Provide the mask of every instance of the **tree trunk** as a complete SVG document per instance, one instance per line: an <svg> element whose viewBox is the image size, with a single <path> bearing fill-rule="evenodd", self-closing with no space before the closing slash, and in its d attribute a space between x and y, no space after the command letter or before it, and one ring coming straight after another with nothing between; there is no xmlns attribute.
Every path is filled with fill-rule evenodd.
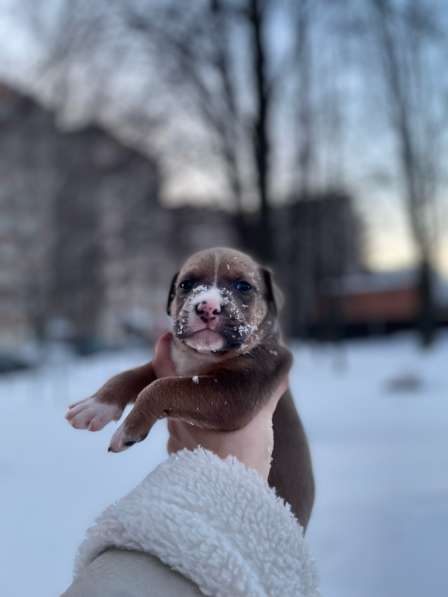
<svg viewBox="0 0 448 597"><path fill-rule="evenodd" d="M421 345L424 349L431 347L435 339L437 330L436 317L436 307L434 303L434 273L428 258L424 257L419 264L417 285L419 301L418 326L419 336Z"/></svg>
<svg viewBox="0 0 448 597"><path fill-rule="evenodd" d="M270 149L269 126L271 107L271 100L268 88L266 43L264 39L265 9L263 0L250 0L248 7L248 20L252 36L252 51L253 69L255 81L255 97L256 107L253 128L253 148L256 184L259 206L259 226L255 229L254 244L257 248L258 256L264 261L268 263L275 261L273 237L273 228L270 192Z"/></svg>

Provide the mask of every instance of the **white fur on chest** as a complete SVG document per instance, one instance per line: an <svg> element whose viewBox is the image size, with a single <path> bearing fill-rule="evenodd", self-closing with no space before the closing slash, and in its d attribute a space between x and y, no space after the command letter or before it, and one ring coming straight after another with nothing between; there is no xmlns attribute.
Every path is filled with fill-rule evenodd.
<svg viewBox="0 0 448 597"><path fill-rule="evenodd" d="M174 342L172 345L171 356L176 369L177 375L186 376L193 376L201 374L203 370L210 366L214 362L216 361L216 357L209 357L204 354L196 353L191 350L181 350Z"/></svg>

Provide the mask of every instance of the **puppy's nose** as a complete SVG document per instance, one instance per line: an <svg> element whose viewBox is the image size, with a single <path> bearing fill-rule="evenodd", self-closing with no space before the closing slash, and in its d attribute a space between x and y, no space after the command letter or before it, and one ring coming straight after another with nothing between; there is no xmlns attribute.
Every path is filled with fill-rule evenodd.
<svg viewBox="0 0 448 597"><path fill-rule="evenodd" d="M217 315L221 314L221 305L218 301L208 300L203 300L195 305L194 309L196 314L205 322L211 321L215 319Z"/></svg>

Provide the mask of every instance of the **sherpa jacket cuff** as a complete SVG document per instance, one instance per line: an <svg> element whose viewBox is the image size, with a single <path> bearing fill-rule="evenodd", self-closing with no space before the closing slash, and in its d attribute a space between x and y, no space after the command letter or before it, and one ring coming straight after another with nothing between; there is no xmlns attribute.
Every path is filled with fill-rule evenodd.
<svg viewBox="0 0 448 597"><path fill-rule="evenodd" d="M153 555L194 582L205 595L241 597L318 597L316 572L303 538L303 532L289 508L254 470L249 469L234 458L221 459L210 452L200 448L192 452L185 450L170 457L153 471L128 495L107 508L87 534L79 549L75 565L75 577L101 553L110 548L119 548L146 552Z"/></svg>

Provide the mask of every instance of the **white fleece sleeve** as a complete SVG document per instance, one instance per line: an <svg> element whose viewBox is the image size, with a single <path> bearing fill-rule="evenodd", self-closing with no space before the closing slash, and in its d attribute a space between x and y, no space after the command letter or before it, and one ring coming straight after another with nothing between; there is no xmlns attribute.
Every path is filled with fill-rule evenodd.
<svg viewBox="0 0 448 597"><path fill-rule="evenodd" d="M150 553L194 582L205 595L233 597L318 597L317 581L314 564L308 553L301 528L288 507L254 470L247 468L233 457L223 460L202 448L193 452L185 450L172 456L153 471L129 494L105 510L80 546L75 566L75 576L100 554L109 548L114 547Z"/></svg>

